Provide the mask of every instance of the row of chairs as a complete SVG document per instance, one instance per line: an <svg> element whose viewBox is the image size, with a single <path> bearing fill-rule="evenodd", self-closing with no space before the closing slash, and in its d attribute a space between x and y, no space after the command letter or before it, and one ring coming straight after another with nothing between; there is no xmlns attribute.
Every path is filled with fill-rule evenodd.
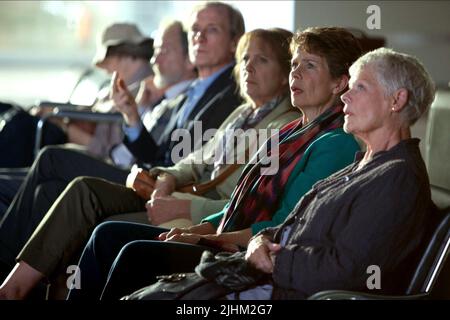
<svg viewBox="0 0 450 320"><path fill-rule="evenodd" d="M98 123L102 122L111 123L123 123L123 117L119 112L113 113L104 113L91 111L97 97L108 91L110 84L110 79L104 72L94 67L89 67L82 73L69 96L67 102L41 101L36 105L39 107L52 108L53 111L42 116L37 124L34 147L34 157L36 157L43 146L42 144L44 127L45 123L52 118L64 119L65 118L76 121L85 121Z"/></svg>

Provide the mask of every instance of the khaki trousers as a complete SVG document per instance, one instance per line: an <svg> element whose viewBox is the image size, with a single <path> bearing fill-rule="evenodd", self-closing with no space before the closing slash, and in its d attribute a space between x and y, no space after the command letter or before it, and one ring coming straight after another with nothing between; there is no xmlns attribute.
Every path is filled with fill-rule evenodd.
<svg viewBox="0 0 450 320"><path fill-rule="evenodd" d="M68 265L77 261L82 249L87 242L92 232L97 225L108 217L118 214L142 212L140 216L145 216L145 201L138 196L134 191L122 185L113 183L103 179L88 177L79 177L72 181L58 198L44 217L17 257L17 261L24 261L42 273L50 279L56 273L64 272ZM146 221L141 218L141 222Z"/></svg>

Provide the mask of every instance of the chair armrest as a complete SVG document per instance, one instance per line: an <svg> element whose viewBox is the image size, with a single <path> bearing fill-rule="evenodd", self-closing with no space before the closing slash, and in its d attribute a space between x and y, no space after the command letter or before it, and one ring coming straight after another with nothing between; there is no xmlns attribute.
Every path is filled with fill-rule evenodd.
<svg viewBox="0 0 450 320"><path fill-rule="evenodd" d="M412 295L400 295L396 296L388 295L383 295L358 292L339 290L325 290L317 293L309 297L308 300L421 300L426 299L430 296L427 293Z"/></svg>
<svg viewBox="0 0 450 320"><path fill-rule="evenodd" d="M41 107L58 108L66 108L72 110L81 109L86 110L84 109L89 109L93 106L77 105L69 103L65 103L49 101L40 101L38 105L37 103L37 107Z"/></svg>
<svg viewBox="0 0 450 320"><path fill-rule="evenodd" d="M42 140L43 127L45 123L48 119L53 117L62 118L68 118L76 120L81 120L93 122L99 122L120 123L123 121L123 117L121 113L104 113L88 111L77 110L73 110L72 107L56 107L53 112L45 115L41 117L37 124L34 151L34 156L37 156L41 146Z"/></svg>
<svg viewBox="0 0 450 320"><path fill-rule="evenodd" d="M54 112L46 116L46 119L53 117L64 118L68 118L76 120L81 120L93 122L113 122L120 123L124 120L122 114L117 112L113 113L108 113L96 112L80 110L70 110L63 108L58 107Z"/></svg>

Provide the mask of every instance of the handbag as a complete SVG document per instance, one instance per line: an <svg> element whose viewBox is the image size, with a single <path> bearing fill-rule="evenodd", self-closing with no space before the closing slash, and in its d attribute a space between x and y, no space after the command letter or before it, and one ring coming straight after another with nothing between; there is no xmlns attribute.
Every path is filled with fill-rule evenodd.
<svg viewBox="0 0 450 320"><path fill-rule="evenodd" d="M213 300L224 296L230 292L228 289L206 279L195 273L175 273L175 274L159 276L157 277L158 281L151 285L143 288L131 294L120 299L122 300Z"/></svg>
<svg viewBox="0 0 450 320"><path fill-rule="evenodd" d="M195 268L196 273L205 278L229 289L233 292L238 292L261 284L270 282L271 278L269 275L255 268L245 260L245 251L231 252L220 252L215 254L210 251L204 251L201 257L200 263Z"/></svg>
<svg viewBox="0 0 450 320"><path fill-rule="evenodd" d="M158 281L133 293L122 298L122 300L212 300L219 299L233 292L241 291L269 281L270 276L252 267L244 258L245 252L240 252L232 253L222 252L214 255L211 251L204 251L201 258L200 262L195 269L195 273L176 273L169 275L157 276Z"/></svg>

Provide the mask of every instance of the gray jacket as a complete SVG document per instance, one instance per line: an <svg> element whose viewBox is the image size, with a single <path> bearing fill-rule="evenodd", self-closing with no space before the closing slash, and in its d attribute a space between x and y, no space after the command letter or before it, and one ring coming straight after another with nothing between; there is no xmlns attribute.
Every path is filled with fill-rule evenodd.
<svg viewBox="0 0 450 320"><path fill-rule="evenodd" d="M261 231L275 242L279 242L284 228L288 226L292 227L286 243L276 255L273 274L274 288L272 298L277 299L292 299L305 298L319 291L333 289L369 291L367 282L372 273L368 272L370 265L379 268L381 289L370 292L393 294L404 292L423 249L425 236L434 219L434 206L431 199L427 172L418 147L419 139L409 139L401 142L389 150L376 153L371 161L357 171L358 162L319 182L303 197L283 224L276 228Z"/></svg>

